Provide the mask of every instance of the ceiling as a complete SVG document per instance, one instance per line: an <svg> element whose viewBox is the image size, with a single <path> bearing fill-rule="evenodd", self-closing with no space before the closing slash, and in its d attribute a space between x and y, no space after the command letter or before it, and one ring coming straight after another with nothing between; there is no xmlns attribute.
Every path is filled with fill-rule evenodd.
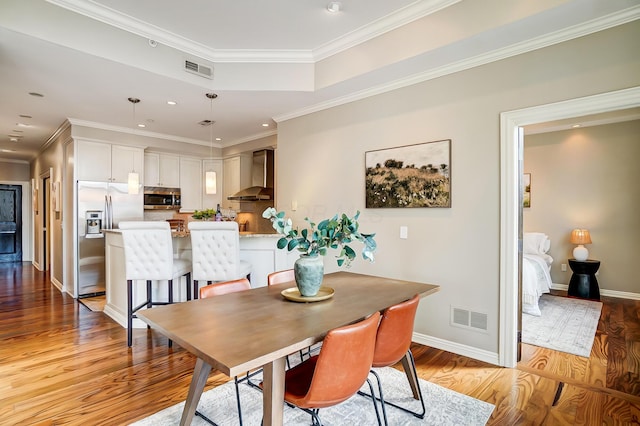
<svg viewBox="0 0 640 426"><path fill-rule="evenodd" d="M277 122L513 55L638 19L640 10L637 0L514 0L505 5L504 0L342 0L340 12L329 13L326 0L277 0L246 2L235 0L192 0L185 2L165 0L1 0L0 15L0 159L30 162L67 119L74 124L149 135L168 140L209 147L212 129L216 147L223 148L277 133ZM212 70L212 79L185 71L185 60ZM212 128L198 124L207 118L215 120ZM219 95L212 103L204 95L212 91ZM141 99L134 110L129 97ZM134 125L138 123L146 124L144 130Z"/></svg>

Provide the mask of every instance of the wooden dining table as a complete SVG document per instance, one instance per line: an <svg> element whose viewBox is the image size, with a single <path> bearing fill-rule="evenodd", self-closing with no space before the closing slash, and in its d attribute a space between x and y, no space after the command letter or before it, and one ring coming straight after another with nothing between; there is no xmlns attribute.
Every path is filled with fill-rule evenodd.
<svg viewBox="0 0 640 426"><path fill-rule="evenodd" d="M138 317L197 357L196 363L180 424L190 425L211 369L216 369L232 378L258 368L263 368L263 425L282 425L283 415L286 356L321 341L328 331L363 319L375 312L409 299L418 294L423 297L439 291L438 285L391 279L341 271L324 275L322 286L333 289L333 295L325 300L308 303L295 302L284 298L281 291L295 287L295 282L291 282L208 298L147 309L139 312Z"/></svg>

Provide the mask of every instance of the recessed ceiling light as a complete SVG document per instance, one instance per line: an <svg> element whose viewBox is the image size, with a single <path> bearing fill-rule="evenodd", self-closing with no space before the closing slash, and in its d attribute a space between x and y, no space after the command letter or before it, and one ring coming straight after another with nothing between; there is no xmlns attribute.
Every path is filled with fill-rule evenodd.
<svg viewBox="0 0 640 426"><path fill-rule="evenodd" d="M12 142L18 142L19 139L16 137L11 137L8 139Z"/></svg>
<svg viewBox="0 0 640 426"><path fill-rule="evenodd" d="M170 105L177 105L177 102L176 101L172 101L171 100L167 101L167 104Z"/></svg>
<svg viewBox="0 0 640 426"><path fill-rule="evenodd" d="M338 1L330 1L327 6L327 10L332 13L335 13L340 12L342 4Z"/></svg>
<svg viewBox="0 0 640 426"><path fill-rule="evenodd" d="M0 151L6 153L15 152L15 150L6 149L3 149Z"/></svg>
<svg viewBox="0 0 640 426"><path fill-rule="evenodd" d="M29 92L29 95L36 97L44 97L44 95L40 93L34 92Z"/></svg>
<svg viewBox="0 0 640 426"><path fill-rule="evenodd" d="M137 126L140 128L145 128L146 126L145 124L141 123L140 122Z"/></svg>
<svg viewBox="0 0 640 426"><path fill-rule="evenodd" d="M571 127L573 128L578 128L582 126L580 124L576 124Z"/></svg>
<svg viewBox="0 0 640 426"><path fill-rule="evenodd" d="M223 139L218 137L214 139L217 141L221 141Z"/></svg>
<svg viewBox="0 0 640 426"><path fill-rule="evenodd" d="M15 124L19 127L26 127L24 128L32 127L28 124L22 123L17 123Z"/></svg>
<svg viewBox="0 0 640 426"><path fill-rule="evenodd" d="M269 124L268 123L264 123L263 122L262 127L269 127Z"/></svg>

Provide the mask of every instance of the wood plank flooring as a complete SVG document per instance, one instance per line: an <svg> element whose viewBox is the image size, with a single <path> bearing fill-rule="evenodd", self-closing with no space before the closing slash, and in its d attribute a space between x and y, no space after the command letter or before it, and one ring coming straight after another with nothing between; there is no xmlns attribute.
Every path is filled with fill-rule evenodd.
<svg viewBox="0 0 640 426"><path fill-rule="evenodd" d="M101 312L94 312L53 287L46 273L38 272L29 263L17 264L0 264L0 425L123 425L142 418L185 399L195 359L177 345L168 349L166 338L145 329L135 329L133 348L127 349L125 330ZM496 406L488 425L640 425L640 302L603 297L603 310L590 359L523 344L523 359L516 369L501 368L479 361L417 344L413 348L420 377L434 383L491 403ZM215 370L206 385L209 389L230 379ZM556 403L552 406L560 382L563 388Z"/></svg>

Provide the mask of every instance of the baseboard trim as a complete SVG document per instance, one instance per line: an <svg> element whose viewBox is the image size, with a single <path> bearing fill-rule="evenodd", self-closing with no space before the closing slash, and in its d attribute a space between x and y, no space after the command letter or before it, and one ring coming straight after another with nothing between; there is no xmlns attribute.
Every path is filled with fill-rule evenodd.
<svg viewBox="0 0 640 426"><path fill-rule="evenodd" d="M413 337L414 342L442 350L489 363L495 365L500 365L499 360L499 354L492 352L483 350L466 345L414 332Z"/></svg>
<svg viewBox="0 0 640 426"><path fill-rule="evenodd" d="M51 283L62 293L64 293L65 292L64 287L64 285L54 277L51 277Z"/></svg>
<svg viewBox="0 0 640 426"><path fill-rule="evenodd" d="M604 289L600 289L601 296L604 296L618 298L634 300L640 300L640 293L625 292L621 291L612 290ZM551 288L555 290L568 291L568 285L562 284L553 283Z"/></svg>
<svg viewBox="0 0 640 426"><path fill-rule="evenodd" d="M103 313L110 317L112 319L124 328L127 329L127 318L126 314L120 312L111 305L107 303L104 308ZM147 324L140 319L134 318L133 321L133 328L146 328Z"/></svg>

